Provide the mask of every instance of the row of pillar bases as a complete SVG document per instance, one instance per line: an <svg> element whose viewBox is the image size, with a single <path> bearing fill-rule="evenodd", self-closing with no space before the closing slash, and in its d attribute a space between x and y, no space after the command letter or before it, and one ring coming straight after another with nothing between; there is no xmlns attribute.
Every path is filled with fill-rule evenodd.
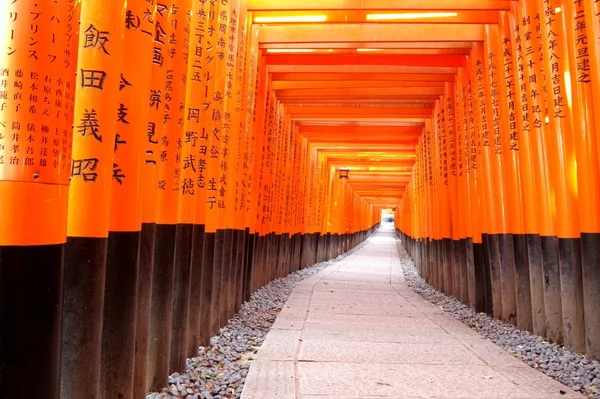
<svg viewBox="0 0 600 399"><path fill-rule="evenodd" d="M591 305L584 306L584 302L594 303L600 294L598 265L600 261L600 234L582 234L581 239L568 239L530 234L483 234L481 243L474 243L471 238L462 239L416 240L397 229L397 235L414 261L418 272L425 281L440 291L459 300L477 311L511 324L524 331L529 331L554 343L565 346L569 350L596 358L600 357L600 338L593 327L599 325L598 311L585 313L584 309L591 309ZM568 266L570 265L581 265L581 268Z"/></svg>
<svg viewBox="0 0 600 399"><path fill-rule="evenodd" d="M206 232L204 226L187 224L171 225L143 224L140 232L111 232L108 238L69 238L66 244L42 246L0 246L0 390L4 399L19 399L26 395L50 399L111 398L142 398L149 392L158 391L167 386L169 373L185 370L187 358L197 356L199 346L207 345L254 291L273 280L320 262L338 257L366 239L377 227L351 234L251 234L249 230L221 230Z"/></svg>

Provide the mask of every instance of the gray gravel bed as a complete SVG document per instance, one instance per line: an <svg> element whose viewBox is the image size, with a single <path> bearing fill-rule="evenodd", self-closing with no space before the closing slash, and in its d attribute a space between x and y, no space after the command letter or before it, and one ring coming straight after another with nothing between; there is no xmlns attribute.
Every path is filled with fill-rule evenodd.
<svg viewBox="0 0 600 399"><path fill-rule="evenodd" d="M455 299L437 291L419 276L415 267L414 263L398 240L397 245L405 280L408 286L425 299L435 304L468 326L525 363L590 398L600 399L600 362L587 359L584 355L570 352L561 346L547 342L543 338L525 331L521 331L514 326L492 318L484 313L479 313Z"/></svg>
<svg viewBox="0 0 600 399"><path fill-rule="evenodd" d="M227 326L221 329L219 335L212 337L209 347L199 347L198 357L187 359L187 368L185 372L172 374L169 378L169 387L157 392L147 395L146 399L211 399L240 398L247 375L253 358L264 341L277 316L297 283L317 273L326 267L346 257L362 247L363 243L336 259L317 264L275 280L258 290L252 295L250 300L242 305L240 312L229 321Z"/></svg>

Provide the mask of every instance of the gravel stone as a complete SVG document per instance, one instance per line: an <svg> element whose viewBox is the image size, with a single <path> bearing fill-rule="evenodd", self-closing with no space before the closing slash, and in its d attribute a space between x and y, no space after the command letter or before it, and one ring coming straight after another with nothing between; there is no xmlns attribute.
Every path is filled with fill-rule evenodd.
<svg viewBox="0 0 600 399"><path fill-rule="evenodd" d="M254 355L258 351L292 291L297 283L317 273L326 267L342 259L363 247L363 243L334 260L320 263L275 280L256 291L247 302L243 304L239 313L229 320L227 326L221 329L218 336L211 337L209 347L198 347L198 356L187 360L186 371L181 373L173 373L168 379L169 387L162 390L162 394L150 393L146 399L176 398L189 399L220 399L241 398L241 393Z"/></svg>
<svg viewBox="0 0 600 399"><path fill-rule="evenodd" d="M600 399L600 369L597 361L587 359L584 354L573 353L563 347L546 341L542 338L526 331L521 331L514 326L494 319L483 313L478 313L473 309L454 298L441 293L428 284L419 275L413 262L398 239L397 247L406 284L414 291L424 298L437 306L497 345L530 366L592 399Z"/></svg>

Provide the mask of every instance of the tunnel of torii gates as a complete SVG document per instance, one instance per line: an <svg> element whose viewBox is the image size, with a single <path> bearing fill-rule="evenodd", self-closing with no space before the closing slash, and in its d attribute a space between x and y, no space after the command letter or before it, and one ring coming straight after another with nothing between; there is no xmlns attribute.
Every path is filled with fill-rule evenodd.
<svg viewBox="0 0 600 399"><path fill-rule="evenodd" d="M0 0L0 390L4 399L28 397L135 399L166 386L169 372L185 370L186 357L194 356L256 290L277 277L342 254L368 237L379 224L382 209L394 208L397 233L428 283L470 306L592 358L600 359L600 141L600 2L596 0L280 0Z"/></svg>

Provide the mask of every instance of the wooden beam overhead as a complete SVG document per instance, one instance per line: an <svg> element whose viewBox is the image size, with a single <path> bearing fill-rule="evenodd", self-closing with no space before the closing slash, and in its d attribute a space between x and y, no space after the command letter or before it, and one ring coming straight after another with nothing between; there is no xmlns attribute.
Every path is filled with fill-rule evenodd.
<svg viewBox="0 0 600 399"><path fill-rule="evenodd" d="M348 120L317 120L315 121L305 120L295 122L299 125L312 126L316 125L319 126L332 126L355 127L371 127L369 128L378 127L376 128L385 127L415 126L424 127L425 125L424 121L415 122L403 121L383 122Z"/></svg>
<svg viewBox="0 0 600 399"><path fill-rule="evenodd" d="M471 50L470 48L419 48L377 49L367 49L359 46L356 48L338 48L334 49L326 48L318 49L311 47L312 52L310 54L316 57L323 57L342 55L364 55L368 53L380 55L392 55L390 56L407 55L459 55L466 56L470 54ZM267 46L267 54L270 55L287 54L279 52L282 49L274 49ZM289 52L288 54L296 54L293 52ZM291 51L290 49L286 49L286 51ZM306 46L300 46L303 48Z"/></svg>
<svg viewBox="0 0 600 399"><path fill-rule="evenodd" d="M367 156L376 155L384 156L382 154L386 154L403 155L407 153L410 154L415 150L415 145L391 145L383 144L379 145L375 144L371 144L355 143L349 142L342 145L331 145L331 143L323 142L311 142L310 145L315 148L321 151L327 151L329 150L341 153L356 153L358 152L367 154Z"/></svg>
<svg viewBox="0 0 600 399"><path fill-rule="evenodd" d="M497 10L462 10L455 15L439 16L432 18L425 16L418 18L414 17L410 19L410 23L437 23L460 24L493 24L498 23L499 16ZM325 17L328 24L363 23L368 22L367 15L374 13L374 10L322 10L306 11L301 12L301 16L314 17ZM297 17L299 14L297 10L287 10L283 11L257 11L252 13L253 21L258 24L281 24L283 19L288 18L287 24L295 24L304 22L295 22L289 18ZM380 20L376 23L397 23L399 20ZM427 10L430 12L446 12L447 10Z"/></svg>
<svg viewBox="0 0 600 399"><path fill-rule="evenodd" d="M361 118L360 121L368 123L372 125L377 122L386 124L389 126L393 126L397 123L406 122L419 122L424 123L427 118L409 117L403 117L401 118ZM358 120L351 118L312 118L306 117L304 118L291 118L293 122L298 120L307 121L316 121L320 122L329 121L337 121L354 122Z"/></svg>
<svg viewBox="0 0 600 399"><path fill-rule="evenodd" d="M512 1L492 0L404 0L400 1L396 0L321 0L317 1L295 0L248 0L248 11L257 11L294 10L374 10L387 11L410 10L444 10L448 11L459 10L509 10Z"/></svg>
<svg viewBox="0 0 600 399"><path fill-rule="evenodd" d="M443 87L445 82L427 81L320 81L316 80L314 81L276 81L272 82L271 88L275 90L296 89L301 89L350 88L369 88L414 87Z"/></svg>
<svg viewBox="0 0 600 399"><path fill-rule="evenodd" d="M406 131L412 133L422 133L422 128L418 127L370 127L356 126L350 127L328 126L307 126L301 125L299 128L299 133L304 134L315 133L313 134L336 132L341 132L353 135L369 135L377 132L378 133L390 135Z"/></svg>
<svg viewBox="0 0 600 399"><path fill-rule="evenodd" d="M409 105L427 105L428 108L433 108L436 99L381 99L383 98L375 99L359 99L345 98L332 100L326 99L307 98L302 101L286 99L278 101L284 104L290 106L316 105L323 106L335 105L336 106L344 106L345 104L349 104L349 106L357 106L356 103L360 106L396 106L404 104Z"/></svg>
<svg viewBox="0 0 600 399"><path fill-rule="evenodd" d="M407 41L396 41L388 42L384 41L370 42L346 41L339 41L334 44L326 42L295 42L289 43L285 42L271 43L259 43L259 48L264 49L296 49L300 48L319 49L348 49L355 50L359 48L392 49L412 49L416 50L423 49L465 49L470 50L472 47L472 42L468 41L448 41L446 39L435 42Z"/></svg>
<svg viewBox="0 0 600 399"><path fill-rule="evenodd" d="M337 97L360 96L382 97L391 96L407 96L411 95L420 96L440 96L444 94L444 89L439 87L392 87L390 88L354 88L332 89L328 88L324 89L289 89L277 91L277 97L281 99L288 97L328 97L333 96Z"/></svg>
<svg viewBox="0 0 600 399"><path fill-rule="evenodd" d="M418 73L350 73L310 73L284 72L282 73L271 73L270 75L273 82L280 81L317 81L321 82L330 81L340 81L344 82L355 81L426 81L439 82L454 81L454 72L445 74L440 73L436 74L424 73L426 74Z"/></svg>
<svg viewBox="0 0 600 399"><path fill-rule="evenodd" d="M358 170L378 167L378 169L382 171L393 170L411 170L414 164L414 160L410 163L406 162L402 163L382 162L377 162L361 160L354 158L339 158L337 157L333 158L329 157L328 160L328 164L335 166L342 166L348 163L348 167L353 170L357 169Z"/></svg>
<svg viewBox="0 0 600 399"><path fill-rule="evenodd" d="M360 74L364 73L399 74L431 74L454 75L458 73L458 68L450 67L431 67L409 66L381 65L268 65L267 70L271 73L295 73L326 74L330 73L339 74Z"/></svg>
<svg viewBox="0 0 600 399"><path fill-rule="evenodd" d="M331 54L328 56L319 55L301 54L271 55L267 54L266 61L268 65L397 65L427 67L466 67L466 56L462 55L389 55L366 53L361 54L347 55L337 55Z"/></svg>
<svg viewBox="0 0 600 399"><path fill-rule="evenodd" d="M417 113L423 113L428 115L434 110L430 108L404 108L382 107L324 107L303 106L299 107L287 107L286 110L289 115L318 115L341 114L354 116L361 115L366 115L375 113L381 115L391 116L395 117L399 115L409 115Z"/></svg>
<svg viewBox="0 0 600 399"><path fill-rule="evenodd" d="M402 100L395 103L392 102L388 103L364 102L359 101L353 102L347 102L343 101L335 102L325 102L314 104L287 103L286 107L304 107L331 108L365 108L369 109L378 108L394 109L401 108L407 108L411 109L415 108L420 109L428 109L432 110L435 108L433 104L415 101L413 102Z"/></svg>
<svg viewBox="0 0 600 399"><path fill-rule="evenodd" d="M314 42L331 43L352 41L359 42L374 42L383 41L387 42L418 41L425 42L448 41L484 41L484 25L478 24L459 25L455 24L417 24L403 23L401 24L348 24L342 25L314 24L271 26L261 26L259 32L259 43L299 43Z"/></svg>

